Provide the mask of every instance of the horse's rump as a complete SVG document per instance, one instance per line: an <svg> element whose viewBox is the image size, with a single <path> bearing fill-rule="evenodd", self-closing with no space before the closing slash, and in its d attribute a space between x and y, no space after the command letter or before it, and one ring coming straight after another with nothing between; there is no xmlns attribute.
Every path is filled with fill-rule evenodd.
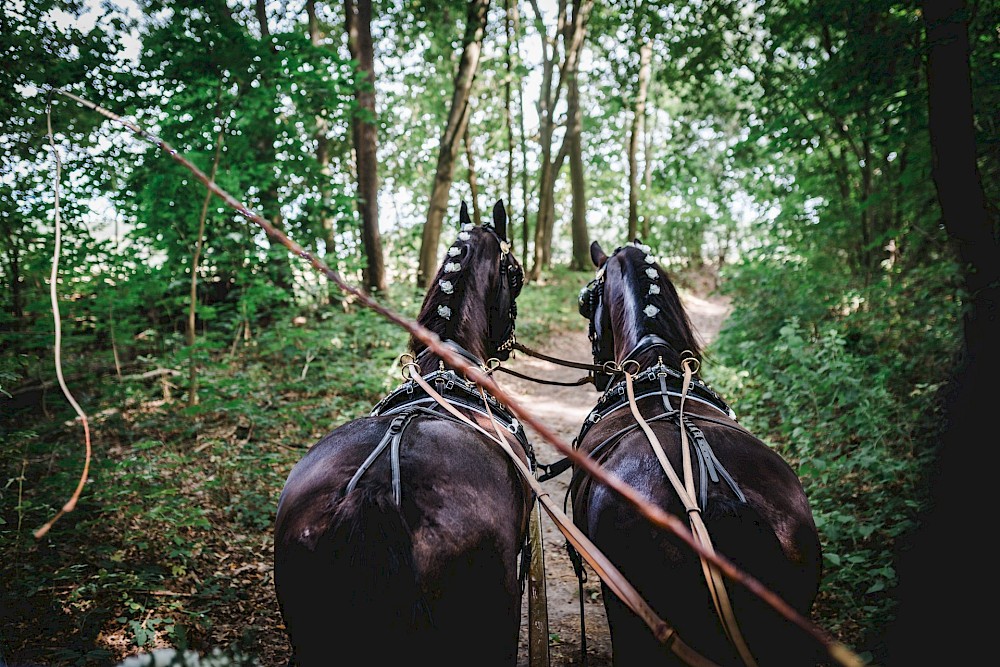
<svg viewBox="0 0 1000 667"><path fill-rule="evenodd" d="M418 416L405 428L399 444L401 499L395 503L389 450L382 453L358 479L354 489L344 494L348 482L382 437L390 417L367 418L338 428L313 449L290 476L279 507L275 545L275 587L298 665L319 665L347 655L379 663L428 656L437 664L462 664L477 647L510 656L507 665L516 657L520 598L515 564L526 527L526 499L513 467L499 448L469 427L442 419Z"/></svg>
<svg viewBox="0 0 1000 667"><path fill-rule="evenodd" d="M772 452L761 453L759 440L726 427L703 429L718 458L747 495L747 502L740 501L724 482L709 482L708 501L701 513L715 550L801 613L808 613L819 577L819 548L805 516L800 530L789 527L797 521L786 507L764 507L757 503L771 501L752 482L766 469L766 478L783 480L785 463ZM673 625L683 640L721 665L742 665L721 625L706 584L699 555L670 530L654 526L629 502L596 480L584 479L574 495L574 516L581 527L663 618ZM815 665L815 653L806 635L743 585L725 578L727 589L739 627L760 665ZM683 506L641 430L626 434L599 456L603 468L632 486L648 500L687 523ZM618 660L625 664L660 652L669 665L676 659L610 591L605 590L605 599L616 640L614 648ZM683 478L679 431L674 423L655 422L651 425L676 472ZM586 450L618 428L614 419L593 428L581 446ZM785 546L779 538L783 530L794 534ZM697 462L692 458L695 479L699 478Z"/></svg>

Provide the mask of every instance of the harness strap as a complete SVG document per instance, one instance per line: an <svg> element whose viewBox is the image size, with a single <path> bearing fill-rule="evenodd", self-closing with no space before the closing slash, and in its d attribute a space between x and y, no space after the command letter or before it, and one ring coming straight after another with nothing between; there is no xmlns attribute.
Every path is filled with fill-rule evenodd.
<svg viewBox="0 0 1000 667"><path fill-rule="evenodd" d="M399 464L399 443L403 431L416 411L412 411L400 415L394 418L380 441L354 474L346 487L345 494L352 492L360 479L391 441L392 445L391 465L392 469L392 483L394 500L398 507L401 501L401 488Z"/></svg>
<svg viewBox="0 0 1000 667"><path fill-rule="evenodd" d="M715 663L700 655L684 643L677 634L675 629L658 616L611 561L554 505L547 491L543 489L522 461L513 451L505 438L492 435L481 426L460 412L432 388L418 373L414 372L411 378L443 407L458 418L502 447L514 463L516 468L535 493L539 501L571 544L595 570L608 587L635 613L649 626L658 640L680 656L693 667L718 667Z"/></svg>
<svg viewBox="0 0 1000 667"><path fill-rule="evenodd" d="M702 556L700 558L707 583L724 629L727 635L736 648L747 667L756 667L757 663L745 642L734 614L722 574L716 566ZM689 517L694 532L708 551L715 553L707 528L704 524L700 512L693 514L689 512ZM696 362L686 358L682 363L684 374L684 381L679 409L680 421L684 423L684 406ZM681 431L682 450L684 455L686 485L689 492L693 492L693 478L690 472L690 451L687 438L687 429L682 426ZM633 407L633 412L638 416L637 409ZM650 429L647 434L653 433Z"/></svg>

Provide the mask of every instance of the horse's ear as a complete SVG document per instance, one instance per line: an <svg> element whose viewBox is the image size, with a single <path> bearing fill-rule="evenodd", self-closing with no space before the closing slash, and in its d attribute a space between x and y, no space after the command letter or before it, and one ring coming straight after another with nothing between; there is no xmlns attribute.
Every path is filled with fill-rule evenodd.
<svg viewBox="0 0 1000 667"><path fill-rule="evenodd" d="M467 203L463 200L461 203L460 212L459 225L472 224L469 216Z"/></svg>
<svg viewBox="0 0 1000 667"><path fill-rule="evenodd" d="M506 240L507 215L502 200L498 200L493 208L493 226L499 238Z"/></svg>
<svg viewBox="0 0 1000 667"><path fill-rule="evenodd" d="M590 252L591 258L596 268L600 269L608 259L608 257L597 241L591 243Z"/></svg>

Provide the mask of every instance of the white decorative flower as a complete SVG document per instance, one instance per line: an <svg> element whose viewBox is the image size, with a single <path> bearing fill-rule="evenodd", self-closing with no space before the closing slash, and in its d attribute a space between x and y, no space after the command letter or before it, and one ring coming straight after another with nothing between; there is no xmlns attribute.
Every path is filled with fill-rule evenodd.
<svg viewBox="0 0 1000 667"><path fill-rule="evenodd" d="M643 312L645 313L647 317L655 317L659 310L656 306L650 304L645 307Z"/></svg>
<svg viewBox="0 0 1000 667"><path fill-rule="evenodd" d="M655 258L651 255L647 254L645 258L646 263L651 264L655 263Z"/></svg>
<svg viewBox="0 0 1000 667"><path fill-rule="evenodd" d="M458 239L463 241L467 241L471 238L469 233L464 231L463 231L458 234Z"/></svg>
<svg viewBox="0 0 1000 667"><path fill-rule="evenodd" d="M446 319L450 319L452 312L451 308L445 305L439 305L437 311L438 315Z"/></svg>
<svg viewBox="0 0 1000 667"><path fill-rule="evenodd" d="M452 282L447 280L440 280L439 283L441 290L447 294L452 294L454 290L454 286Z"/></svg>
<svg viewBox="0 0 1000 667"><path fill-rule="evenodd" d="M466 232L471 230L475 227L473 223L467 223L463 225L462 224L461 231Z"/></svg>
<svg viewBox="0 0 1000 667"><path fill-rule="evenodd" d="M460 247L453 246L449 248L448 253L449 256L454 257L460 255L462 251Z"/></svg>
<svg viewBox="0 0 1000 667"><path fill-rule="evenodd" d="M646 269L646 274L649 278L654 279L656 279L658 275L656 269L652 267L650 267Z"/></svg>
<svg viewBox="0 0 1000 667"><path fill-rule="evenodd" d="M649 295L656 295L660 293L660 288L658 284L651 284L649 287Z"/></svg>
<svg viewBox="0 0 1000 667"><path fill-rule="evenodd" d="M461 264L457 262L447 262L444 267L444 272L448 273L453 272L457 272L461 270Z"/></svg>

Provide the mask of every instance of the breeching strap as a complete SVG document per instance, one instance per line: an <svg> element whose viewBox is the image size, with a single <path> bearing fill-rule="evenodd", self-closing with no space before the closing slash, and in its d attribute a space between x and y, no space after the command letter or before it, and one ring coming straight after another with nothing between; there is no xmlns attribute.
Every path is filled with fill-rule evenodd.
<svg viewBox="0 0 1000 667"><path fill-rule="evenodd" d="M694 667L720 667L692 649L678 636L675 629L658 617L648 604L620 572L575 525L558 507L519 457L514 453L505 437L500 432L494 420L494 425L497 435L490 434L481 426L467 417L439 394L422 378L414 365L410 376L430 396L450 413L501 446L514 463L517 470L529 485L544 508L567 539L587 561L618 597L651 628L658 641L666 645L686 663ZM490 405L484 400L488 411Z"/></svg>
<svg viewBox="0 0 1000 667"><path fill-rule="evenodd" d="M685 508L694 535L707 551L714 553L711 538L701 516L701 510L696 502L692 462L684 421L684 404L693 372L691 359L685 359L682 363L684 371L684 381L680 401L679 416L684 482L681 481L665 453L656 435L638 410L633 389L633 374L624 370L630 409L636 421L643 431L667 477ZM727 635L736 648L747 667L756 667L756 663L743 638L734 615L722 575L710 561L700 555L703 572L716 609Z"/></svg>

